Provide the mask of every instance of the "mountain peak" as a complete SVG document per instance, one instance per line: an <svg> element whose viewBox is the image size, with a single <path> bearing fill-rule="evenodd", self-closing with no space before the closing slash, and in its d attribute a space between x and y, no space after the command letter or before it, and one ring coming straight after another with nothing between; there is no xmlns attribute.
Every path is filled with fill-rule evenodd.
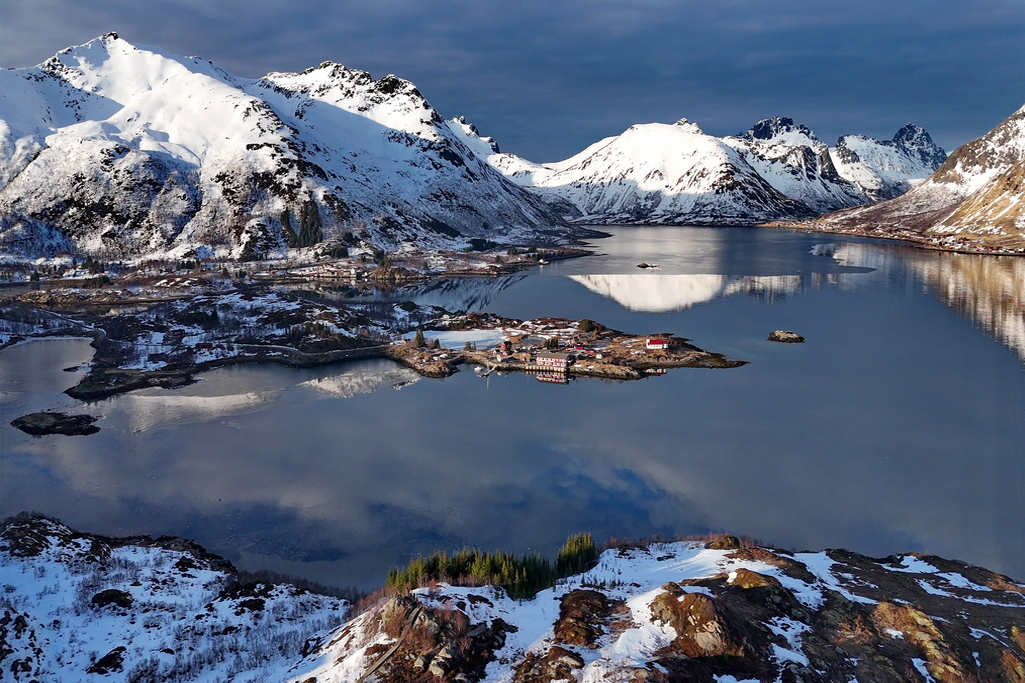
<svg viewBox="0 0 1025 683"><path fill-rule="evenodd" d="M492 137L481 136L476 126L472 123L467 121L464 116L458 115L449 120L449 127L459 134L464 144L470 145L474 152L486 158L492 154L500 154L500 149L496 141Z"/></svg>
<svg viewBox="0 0 1025 683"><path fill-rule="evenodd" d="M927 131L919 126L909 122L896 132L892 140L894 146L912 156L919 158L925 163L937 166L945 160L947 155L943 149L936 145Z"/></svg>
<svg viewBox="0 0 1025 683"><path fill-rule="evenodd" d="M805 136L814 141L818 140L814 133L804 124L795 123L792 118L775 116L774 117L757 122L750 130L737 136L743 138L765 140L770 140L784 134L795 133Z"/></svg>
<svg viewBox="0 0 1025 683"><path fill-rule="evenodd" d="M690 121L686 118L681 118L673 124L688 132L699 134L703 134L702 129L695 123Z"/></svg>

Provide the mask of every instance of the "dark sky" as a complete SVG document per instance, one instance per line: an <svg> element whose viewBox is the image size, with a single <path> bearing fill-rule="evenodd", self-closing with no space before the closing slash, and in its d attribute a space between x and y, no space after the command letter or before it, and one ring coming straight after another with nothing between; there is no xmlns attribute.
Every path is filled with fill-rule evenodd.
<svg viewBox="0 0 1025 683"><path fill-rule="evenodd" d="M157 45L174 54L200 55L241 76L257 77L269 71L295 71L330 60L370 71L377 78L391 72L413 81L445 117L462 114L507 150L537 161L561 160L604 136L618 134L633 123L690 119L715 135L733 134L768 116L784 114L805 123L831 144L843 133L862 133L887 140L907 120L923 125L947 151L984 133L1025 103L1025 3L1020 0L859 0L758 1L754 0L311 0L286 2L279 0L6 0L0 8L0 66L19 67L39 63L56 51L113 30L133 44Z"/></svg>

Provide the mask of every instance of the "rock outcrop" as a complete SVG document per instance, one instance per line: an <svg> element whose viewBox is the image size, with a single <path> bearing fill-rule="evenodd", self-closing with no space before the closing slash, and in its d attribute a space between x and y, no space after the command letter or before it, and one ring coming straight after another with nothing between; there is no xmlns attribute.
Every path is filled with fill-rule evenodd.
<svg viewBox="0 0 1025 683"><path fill-rule="evenodd" d="M788 330L773 330L768 336L768 340L785 343L802 343L805 341L804 337Z"/></svg>
<svg viewBox="0 0 1025 683"><path fill-rule="evenodd" d="M73 415L56 412L38 412L19 417L11 422L12 426L28 434L35 436L58 434L69 436L90 435L101 430L93 424L98 418L88 415Z"/></svg>
<svg viewBox="0 0 1025 683"><path fill-rule="evenodd" d="M388 602L346 626L345 636L323 646L294 668L290 683L314 675L319 683L366 675L378 682L425 680L522 682L603 680L713 683L728 680L847 683L852 680L954 683L1025 680L1025 587L986 570L930 556L903 555L874 559L839 550L795 554L720 540L718 549L691 543L653 544L644 548L605 551L597 567L525 602L508 599L499 589L443 586L420 590ZM427 663L459 642L461 632L492 632L497 625L506 634L503 646L491 635L495 647L486 666L426 670L434 679L409 674L403 662ZM406 616L405 629L440 617L463 625L441 640L400 637L401 626L390 626L392 636L381 636L373 625L394 617L397 600ZM398 644L390 662L376 666ZM463 652L486 652L466 646Z"/></svg>

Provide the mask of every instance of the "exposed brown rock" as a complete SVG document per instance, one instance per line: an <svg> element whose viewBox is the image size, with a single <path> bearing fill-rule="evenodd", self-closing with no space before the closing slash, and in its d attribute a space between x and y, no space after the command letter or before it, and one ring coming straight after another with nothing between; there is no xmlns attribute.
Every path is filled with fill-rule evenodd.
<svg viewBox="0 0 1025 683"><path fill-rule="evenodd" d="M950 642L934 620L922 612L909 606L886 602L882 602L873 610L872 617L880 630L890 629L900 632L909 643L919 648L927 662L926 667L936 680L945 683L966 682L978 680L974 672L967 670L972 664L965 665L960 658L966 654L971 663L971 653L957 653L956 642Z"/></svg>
<svg viewBox="0 0 1025 683"><path fill-rule="evenodd" d="M740 540L730 534L725 534L708 541L705 545L706 548L711 549L725 550L734 549L739 549L741 546Z"/></svg>
<svg viewBox="0 0 1025 683"><path fill-rule="evenodd" d="M741 548L727 556L729 558L762 562L779 568L788 576L806 582L814 581L814 576L804 564L793 559L781 551L773 551L758 547Z"/></svg>
<svg viewBox="0 0 1025 683"><path fill-rule="evenodd" d="M604 594L594 590L577 589L566 594L561 601L559 618L554 626L555 642L592 648L596 646L596 641L602 634L610 614L610 602Z"/></svg>
<svg viewBox="0 0 1025 683"><path fill-rule="evenodd" d="M400 683L443 680L460 683L480 680L484 675L487 664L494 659L494 653L504 645L507 633L515 632L516 628L497 618L488 623L472 624L466 613L454 607L427 607L414 597L402 594L391 599L379 610L378 623L382 630L396 639L393 643L383 644L367 649L366 654L372 662L364 675L372 674L373 680L379 683Z"/></svg>
<svg viewBox="0 0 1025 683"><path fill-rule="evenodd" d="M745 645L743 636L732 629L717 606L715 599L701 593L683 593L677 586L674 591L670 583L670 589L660 595L652 602L651 609L655 621L672 627L678 634L673 643L673 649L688 657L699 657L722 656L741 657L745 655Z"/></svg>

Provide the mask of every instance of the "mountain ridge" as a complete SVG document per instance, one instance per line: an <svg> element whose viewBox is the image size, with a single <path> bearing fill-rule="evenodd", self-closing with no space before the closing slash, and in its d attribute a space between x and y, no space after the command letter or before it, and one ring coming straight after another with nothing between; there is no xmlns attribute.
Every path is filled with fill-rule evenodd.
<svg viewBox="0 0 1025 683"><path fill-rule="evenodd" d="M350 232L373 248L394 249L405 240L436 248L465 248L472 237L503 243L556 242L576 233L542 203L501 176L465 146L413 84L390 74L376 81L366 72L327 62L298 73L271 73L259 79L239 79L207 60L172 56L158 49L132 45L112 33L80 46L64 49L37 67L0 71L0 247L9 254L28 256L78 252L108 258L136 258L150 255L180 257L200 253L246 260Z"/></svg>
<svg viewBox="0 0 1025 683"><path fill-rule="evenodd" d="M941 248L1012 253L1025 251L1025 105L986 134L957 148L926 180L905 194L873 206L857 207L822 216L810 224L811 228L914 240Z"/></svg>
<svg viewBox="0 0 1025 683"><path fill-rule="evenodd" d="M753 224L784 218L802 219L899 195L929 175L946 156L924 129L910 123L899 129L892 140L880 141L864 136L842 136L834 149L821 142L809 128L784 116L761 120L746 132L720 138L704 134L700 127L684 118L673 124L635 124L619 135L605 138L563 161L538 164L510 154L501 154L490 137L485 145L474 127L462 121L454 130L508 178L537 194L572 223Z"/></svg>

